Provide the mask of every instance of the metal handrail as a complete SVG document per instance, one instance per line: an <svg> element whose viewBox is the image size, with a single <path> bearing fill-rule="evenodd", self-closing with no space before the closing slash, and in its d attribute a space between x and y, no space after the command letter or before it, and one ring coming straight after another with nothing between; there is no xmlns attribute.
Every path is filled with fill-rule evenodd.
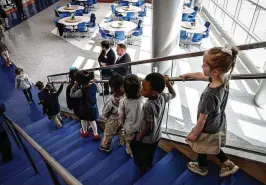
<svg viewBox="0 0 266 185"><path fill-rule="evenodd" d="M155 58L144 60L137 61L128 63L117 64L103 67L100 67L84 70L81 71L91 71L107 69L112 69L116 68L132 66L137 65L150 63L165 62L171 60L175 60L179 59L196 57L203 56L205 52L206 51L200 51L196 52L191 52L182 54L174 55L163 57ZM246 44L235 46L239 51L248 50L252 49L265 48L266 46L266 42L258 42L256 43ZM70 74L67 72L65 73L61 73L47 76L48 80L49 81L50 81L49 78L58 76Z"/></svg>
<svg viewBox="0 0 266 185"><path fill-rule="evenodd" d="M5 118L8 122L15 132L17 139L13 136L15 140L18 139L20 144L24 150L24 151L29 159L31 164L34 169L35 172L38 173L38 170L31 157L25 145L21 139L20 135L40 154L44 161L53 180L55 184L60 184L59 180L57 178L56 174L54 174L54 170L68 185L83 185L71 174L59 163L44 149L36 142L20 127L6 116L5 117ZM9 132L13 132L12 131L9 127Z"/></svg>
<svg viewBox="0 0 266 185"><path fill-rule="evenodd" d="M243 80L260 79L266 79L266 73L260 73L256 74L233 74L230 79L231 80ZM184 80L183 78L179 77L169 77L169 81L200 81L200 80L189 78ZM70 83L71 82L63 81L53 81L54 84ZM94 82L96 83L108 83L108 80L98 80L96 81ZM141 80L143 80L142 78Z"/></svg>

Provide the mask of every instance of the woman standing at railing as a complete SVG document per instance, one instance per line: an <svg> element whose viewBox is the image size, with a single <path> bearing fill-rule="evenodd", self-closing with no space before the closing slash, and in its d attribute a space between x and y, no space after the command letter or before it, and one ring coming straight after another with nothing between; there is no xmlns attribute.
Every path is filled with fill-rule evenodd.
<svg viewBox="0 0 266 185"><path fill-rule="evenodd" d="M4 115L5 110L5 106L4 104L0 102L0 152L2 156L2 160L5 164L6 163L12 160L12 152L11 145L9 140L8 135L4 127L5 118Z"/></svg>
<svg viewBox="0 0 266 185"><path fill-rule="evenodd" d="M203 67L203 73L190 73L180 76L184 79L191 78L210 82L202 94L199 102L198 109L197 123L196 125L189 134L186 140L193 150L198 153L198 162L189 162L188 167L191 171L200 175L205 176L208 174L207 154L215 154L222 164L219 176L224 177L234 173L240 168L229 160L225 154L220 148L226 144L226 119L225 110L229 93L229 80L234 69L238 51L234 48L223 48L217 47L209 49L204 55L202 69ZM229 71L229 76L227 79L224 75Z"/></svg>

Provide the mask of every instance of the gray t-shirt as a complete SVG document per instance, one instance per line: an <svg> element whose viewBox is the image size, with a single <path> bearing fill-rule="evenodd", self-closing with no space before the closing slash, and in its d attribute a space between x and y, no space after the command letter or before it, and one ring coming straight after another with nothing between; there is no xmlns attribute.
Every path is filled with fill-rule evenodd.
<svg viewBox="0 0 266 185"><path fill-rule="evenodd" d="M213 88L209 87L209 84L203 92L200 99L198 107L198 113L197 117L199 118L200 113L203 114L208 114L208 116L203 129L202 132L205 133L214 134L219 132L226 123L226 119L225 110L228 98L229 92L229 87L224 88L226 87L225 86L224 84L220 86L215 88Z"/></svg>
<svg viewBox="0 0 266 185"><path fill-rule="evenodd" d="M169 93L161 93L158 98L154 100L148 99L146 103L144 104L142 113L141 124L141 132L148 124L151 128L151 131L147 134L149 135L144 136L141 141L144 143L154 143L160 140L161 136L161 123L163 118L165 106L168 101L174 97Z"/></svg>
<svg viewBox="0 0 266 185"><path fill-rule="evenodd" d="M127 133L134 133L140 131L140 126L142 109L145 101L144 98L145 97L140 97L137 99L129 99L126 97L124 97L124 98L120 100L119 106L119 110L118 110L121 121L121 122L123 125L124 131Z"/></svg>

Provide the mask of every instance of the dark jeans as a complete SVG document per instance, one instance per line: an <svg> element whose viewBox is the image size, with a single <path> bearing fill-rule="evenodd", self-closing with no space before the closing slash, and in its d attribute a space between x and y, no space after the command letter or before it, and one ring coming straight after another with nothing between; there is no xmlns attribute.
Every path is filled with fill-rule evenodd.
<svg viewBox="0 0 266 185"><path fill-rule="evenodd" d="M130 143L130 146L134 157L134 161L135 163L138 167L140 171L147 171L152 168L153 160L156 149L158 145L158 142L157 142L150 144L144 143L140 141L136 141L135 137Z"/></svg>
<svg viewBox="0 0 266 185"><path fill-rule="evenodd" d="M200 167L206 167L208 166L207 159L207 154L198 154L198 162ZM223 163L228 159L225 153L221 150L220 149L220 153L216 155L215 156L219 159L221 163Z"/></svg>
<svg viewBox="0 0 266 185"><path fill-rule="evenodd" d="M102 80L109 80L113 74L112 71L107 69L108 70L102 70ZM109 83L104 83L104 91L103 89L104 93L110 94L109 93Z"/></svg>
<svg viewBox="0 0 266 185"><path fill-rule="evenodd" d="M31 90L31 88L27 88L29 89L24 89L23 92L28 102L33 101Z"/></svg>
<svg viewBox="0 0 266 185"><path fill-rule="evenodd" d="M6 131L2 131L1 133L0 131L0 152L2 156L2 159L4 163L9 162L11 159L12 161L12 151L10 142Z"/></svg>

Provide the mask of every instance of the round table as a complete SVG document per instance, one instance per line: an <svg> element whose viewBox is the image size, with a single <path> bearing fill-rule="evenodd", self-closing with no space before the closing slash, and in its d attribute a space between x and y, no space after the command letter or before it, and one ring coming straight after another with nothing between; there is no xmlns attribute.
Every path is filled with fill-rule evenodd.
<svg viewBox="0 0 266 185"><path fill-rule="evenodd" d="M195 10L189 7L185 6L184 8L183 6L183 13L192 14L194 11Z"/></svg>
<svg viewBox="0 0 266 185"><path fill-rule="evenodd" d="M189 4L191 0L185 0L184 2L185 4Z"/></svg>
<svg viewBox="0 0 266 185"><path fill-rule="evenodd" d="M120 13L135 12L137 13L138 12L142 11L142 8L141 7L133 6L129 7L129 8L126 6L120 6L116 8L116 11Z"/></svg>
<svg viewBox="0 0 266 185"><path fill-rule="evenodd" d="M127 21L123 21L123 27L117 27L117 26L120 21L114 21L112 22L104 23L99 26L106 30L113 33L116 31L124 31L125 33L130 35L131 31L135 29L136 27L137 29L137 24L133 22Z"/></svg>
<svg viewBox="0 0 266 185"><path fill-rule="evenodd" d="M181 30L185 31L189 33L204 33L207 29L205 26L198 23L197 22L195 26L191 26L191 22L189 22L183 21L181 24Z"/></svg>
<svg viewBox="0 0 266 185"><path fill-rule="evenodd" d="M67 7L65 6L58 8L58 11L61 12L66 12L73 13L77 11L78 10L82 10L85 8L83 6L73 5L70 7L75 7L75 9L70 9L72 10L68 9L64 9Z"/></svg>
<svg viewBox="0 0 266 185"><path fill-rule="evenodd" d="M80 23L85 22L89 22L90 18L86 16L74 16L79 19L81 19L77 22L67 22L65 21L71 17L67 17L59 20L58 23L62 24L66 26L76 26Z"/></svg>

